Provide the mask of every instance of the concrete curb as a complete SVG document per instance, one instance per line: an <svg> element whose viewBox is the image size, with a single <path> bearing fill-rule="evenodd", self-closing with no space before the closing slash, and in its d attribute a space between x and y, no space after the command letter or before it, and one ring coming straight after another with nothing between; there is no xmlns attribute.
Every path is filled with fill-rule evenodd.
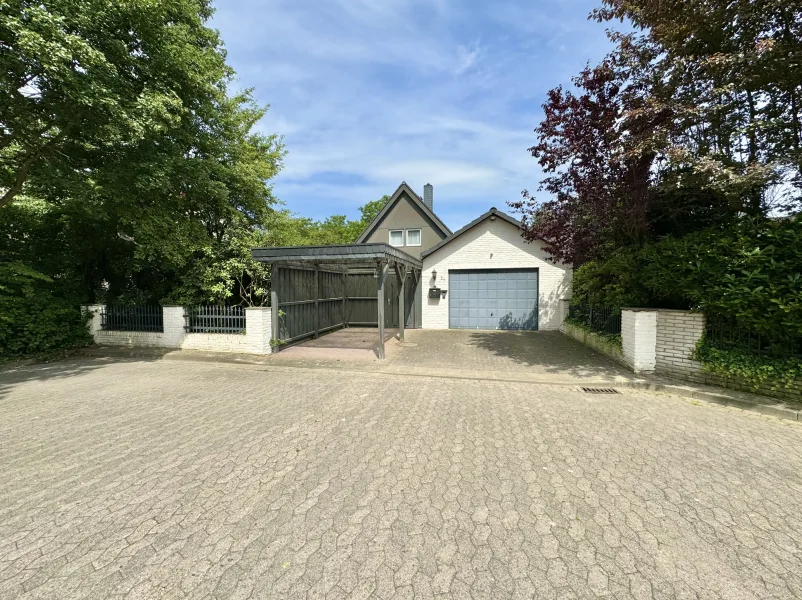
<svg viewBox="0 0 802 600"><path fill-rule="evenodd" d="M793 421L802 421L802 411L780 402L769 404L762 400L766 397L723 389L719 391L709 391L682 385L654 383L631 382L624 385L628 388L662 392L689 398L701 400L726 406L730 406Z"/></svg>

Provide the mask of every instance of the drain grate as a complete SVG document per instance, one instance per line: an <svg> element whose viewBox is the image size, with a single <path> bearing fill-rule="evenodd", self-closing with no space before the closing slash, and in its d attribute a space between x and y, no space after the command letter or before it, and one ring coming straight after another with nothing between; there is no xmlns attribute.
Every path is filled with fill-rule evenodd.
<svg viewBox="0 0 802 600"><path fill-rule="evenodd" d="M586 393L599 394L617 394L621 393L617 390L612 388L598 388L582 387L582 391Z"/></svg>

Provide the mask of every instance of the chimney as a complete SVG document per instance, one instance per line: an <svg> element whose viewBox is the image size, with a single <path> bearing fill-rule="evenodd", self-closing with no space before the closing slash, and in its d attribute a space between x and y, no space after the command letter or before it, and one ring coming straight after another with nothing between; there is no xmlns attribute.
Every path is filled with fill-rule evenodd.
<svg viewBox="0 0 802 600"><path fill-rule="evenodd" d="M423 201L426 207L433 212L433 186L428 182L424 187L424 194Z"/></svg>

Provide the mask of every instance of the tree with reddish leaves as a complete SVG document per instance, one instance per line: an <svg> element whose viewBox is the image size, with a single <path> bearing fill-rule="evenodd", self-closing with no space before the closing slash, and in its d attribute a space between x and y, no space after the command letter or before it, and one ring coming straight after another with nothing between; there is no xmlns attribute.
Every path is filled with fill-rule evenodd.
<svg viewBox="0 0 802 600"><path fill-rule="evenodd" d="M558 261L577 263L597 256L612 245L641 242L646 235L653 198L650 182L662 125L669 121L670 111L651 100L645 81L631 78L631 61L626 63L620 54L610 56L598 66L585 68L573 81L577 92L556 88L550 91L544 106L545 118L536 129L538 143L528 150L538 161L546 175L539 189L551 195L551 199L541 202L525 190L520 201L510 203L511 207L521 213L525 239L545 243L545 250Z"/></svg>

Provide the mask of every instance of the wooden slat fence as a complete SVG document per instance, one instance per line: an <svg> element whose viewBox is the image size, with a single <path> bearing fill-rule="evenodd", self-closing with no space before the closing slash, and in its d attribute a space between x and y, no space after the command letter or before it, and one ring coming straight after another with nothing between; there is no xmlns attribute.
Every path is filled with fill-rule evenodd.
<svg viewBox="0 0 802 600"><path fill-rule="evenodd" d="M279 325L279 335L282 342L291 343L326 333L345 326L364 327L377 327L377 290L378 280L373 270L344 272L322 269L280 266L274 269L272 286L278 292ZM398 299L399 284L392 270L385 280L385 327L398 327L399 310ZM415 301L415 290L411 275L406 282L405 311L408 318Z"/></svg>

